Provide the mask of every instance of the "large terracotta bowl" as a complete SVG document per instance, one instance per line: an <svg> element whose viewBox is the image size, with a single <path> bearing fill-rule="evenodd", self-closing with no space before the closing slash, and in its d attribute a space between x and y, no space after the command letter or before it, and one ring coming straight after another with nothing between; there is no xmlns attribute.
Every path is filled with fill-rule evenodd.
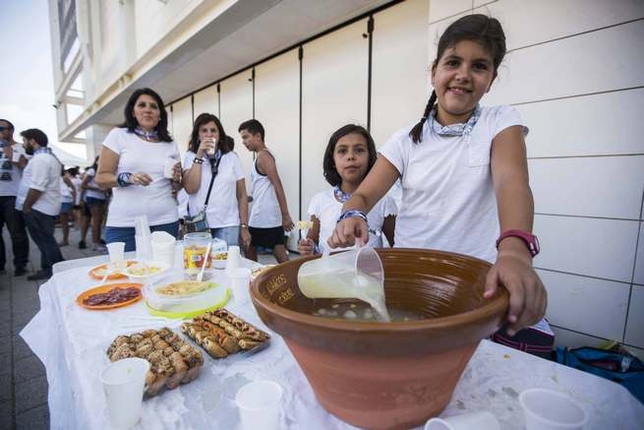
<svg viewBox="0 0 644 430"><path fill-rule="evenodd" d="M483 298L485 278L491 264L481 260L457 254L429 250L409 249L378 249L385 271L385 289L387 306L418 312L427 318L419 321L383 323L350 321L312 316L313 311L329 304L329 299L310 300L300 292L297 282L298 269L303 263L317 257L308 257L284 263L262 273L251 286L252 301L262 321L282 336L312 387L318 400L324 408L341 419L356 426L372 429L405 429L419 425L442 411L449 401L463 370L481 339L490 335L500 326L508 305L508 294L503 288L491 299Z"/></svg>

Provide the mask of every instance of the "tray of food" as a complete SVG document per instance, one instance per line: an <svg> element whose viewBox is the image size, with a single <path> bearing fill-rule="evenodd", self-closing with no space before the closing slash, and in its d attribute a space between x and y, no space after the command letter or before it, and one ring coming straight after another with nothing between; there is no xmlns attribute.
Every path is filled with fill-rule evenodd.
<svg viewBox="0 0 644 430"><path fill-rule="evenodd" d="M203 314L188 322L184 322L181 326L182 332L199 345L212 357L216 359L225 358L232 354L241 353L253 353L263 349L269 345L270 335L254 326L225 309L218 309Z"/></svg>
<svg viewBox="0 0 644 430"><path fill-rule="evenodd" d="M121 270L117 269L115 265L110 263L106 263L98 265L94 267L89 270L88 275L92 278L97 280L101 280L104 278L109 281L114 280L123 279L127 279L127 276L124 272L125 268L134 265L138 262L134 260L126 260L126 267ZM109 275L105 278L106 273Z"/></svg>
<svg viewBox="0 0 644 430"><path fill-rule="evenodd" d="M83 292L77 297L76 301L79 306L92 310L106 310L126 306L136 302L142 298L142 291L141 293L142 283L122 282L102 285L92 288Z"/></svg>
<svg viewBox="0 0 644 430"><path fill-rule="evenodd" d="M209 281L176 280L176 276L169 275L161 278L152 283L147 283L143 289L143 294L150 311L153 315L174 318L190 318L206 311L225 306L230 297L230 290L225 286Z"/></svg>
<svg viewBox="0 0 644 430"><path fill-rule="evenodd" d="M201 352L187 342L181 336L166 327L156 330L152 329L128 335L121 335L115 338L106 352L108 357L111 362L130 357L139 357L147 360L151 365L146 377L145 388L145 395L149 397L157 395L164 389L173 389L182 384L188 383L197 377L203 365L204 361Z"/></svg>

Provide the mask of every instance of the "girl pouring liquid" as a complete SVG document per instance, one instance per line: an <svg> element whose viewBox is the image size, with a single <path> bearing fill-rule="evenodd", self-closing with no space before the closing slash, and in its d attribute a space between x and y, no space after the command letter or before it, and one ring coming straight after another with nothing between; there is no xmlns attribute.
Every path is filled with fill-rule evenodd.
<svg viewBox="0 0 644 430"><path fill-rule="evenodd" d="M471 255L494 263L487 277L484 296L490 298L501 285L510 292L507 332L512 337L521 329L539 322L544 315L547 302L547 293L532 265L532 259L539 251L537 239L531 234L534 212L532 194L529 185L524 135L527 131L517 111L509 106L484 107L479 105L480 100L490 89L506 51L505 36L500 24L496 19L481 15L470 15L459 19L449 26L440 39L436 58L431 67L431 82L434 89L419 122L394 134L380 150L380 155L371 171L344 205L337 225L328 241L331 247L342 247L354 244L357 238L366 243L368 238L368 213L398 179L402 180L402 205L396 220L395 247L431 248Z"/></svg>

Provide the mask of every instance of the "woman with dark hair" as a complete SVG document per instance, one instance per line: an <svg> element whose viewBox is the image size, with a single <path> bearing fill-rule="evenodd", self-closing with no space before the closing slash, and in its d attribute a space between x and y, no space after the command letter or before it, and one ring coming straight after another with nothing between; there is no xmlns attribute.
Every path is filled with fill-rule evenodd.
<svg viewBox="0 0 644 430"><path fill-rule="evenodd" d="M322 252L328 247L324 240L331 235L341 212L342 206L350 197L376 162L377 153L374 141L369 133L363 126L349 124L342 127L333 133L326 148L323 161L323 169L325 178L332 187L319 192L310 201L308 212L312 226L308 231L307 237L300 240L298 247L299 254L309 255L315 252ZM368 245L375 247L383 247L382 235L384 235L390 246L393 245L397 207L392 197L387 195L380 199L367 215L370 231Z"/></svg>
<svg viewBox="0 0 644 430"><path fill-rule="evenodd" d="M216 116L208 113L202 113L196 118L184 160L183 185L189 195L188 204L188 214L193 216L205 208L205 215L213 236L225 240L228 245L242 245L245 250L250 243L251 238L248 228L248 204L244 174L240 159L232 150L233 140L228 138L220 121Z"/></svg>
<svg viewBox="0 0 644 430"><path fill-rule="evenodd" d="M170 136L167 129L167 113L162 100L158 94L149 88L143 88L135 91L128 100L124 110L125 123L110 132L103 143L96 181L102 188L114 188L112 201L109 207L105 234L106 242L126 242L125 251L135 250L135 217L143 215L147 215L151 231L165 231L176 237L178 233L178 218L177 203L174 195L181 182L181 170L177 145Z"/></svg>

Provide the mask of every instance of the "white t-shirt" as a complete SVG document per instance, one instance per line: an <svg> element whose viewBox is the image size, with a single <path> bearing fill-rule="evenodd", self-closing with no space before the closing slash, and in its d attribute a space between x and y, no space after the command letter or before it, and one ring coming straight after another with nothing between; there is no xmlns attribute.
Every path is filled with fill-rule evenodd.
<svg viewBox="0 0 644 430"><path fill-rule="evenodd" d="M113 227L134 227L136 216L147 215L150 227L178 221L177 202L173 196L171 180L163 177L164 165L169 158L179 159L179 151L175 142L148 142L139 138L133 133L128 133L127 128L115 128L108 135L103 143L105 147L116 153L119 157L119 162L116 173L128 172L132 173L141 172L148 173L154 181L148 186L133 185L113 188L113 198L110 204L106 225Z"/></svg>
<svg viewBox="0 0 644 430"><path fill-rule="evenodd" d="M249 226L257 228L272 228L282 226L282 219L281 212L274 188L267 175L259 173L257 169L257 158L256 158L251 171L252 193L253 199L249 219Z"/></svg>
<svg viewBox="0 0 644 430"><path fill-rule="evenodd" d="M49 153L41 152L37 152L30 160L23 172L22 179L16 201L16 209L22 210L29 189L33 189L43 192L31 208L47 215L55 216L59 214L61 208L60 177L62 165L55 156Z"/></svg>
<svg viewBox="0 0 644 430"><path fill-rule="evenodd" d="M0 148L0 196L17 196L22 176L22 170L14 164L11 159L5 157L1 145ZM17 143L12 146L14 154L14 159L18 159L16 154L22 155L26 155L23 146Z"/></svg>
<svg viewBox="0 0 644 430"><path fill-rule="evenodd" d="M101 200L106 200L106 194L102 191L98 191L90 189L86 189L85 192L84 197L89 197ZM89 168L85 173L86 177L90 177L91 178L87 184L89 186L98 188L98 185L95 180L96 172L95 168Z"/></svg>
<svg viewBox="0 0 644 430"><path fill-rule="evenodd" d="M514 108L508 106L482 107L481 115L470 135L456 136L437 136L425 122L422 142L414 144L409 136L410 126L395 133L380 150L380 154L393 164L402 176L402 206L396 220L395 237L395 246L436 249L474 256L493 263L496 258L495 242L499 234L498 214L490 167L491 144L494 137L503 130L513 125L523 125L522 119Z"/></svg>
<svg viewBox="0 0 644 430"><path fill-rule="evenodd" d="M82 180L75 176L70 179L74 188L75 192L76 192L75 197L74 205L80 205L81 199L81 193L81 188Z"/></svg>
<svg viewBox="0 0 644 430"><path fill-rule="evenodd" d="M308 213L309 216L314 216L320 221L319 244L320 251L323 252L326 248L326 241L332 234L342 210L342 203L338 202L335 197L333 188L328 188L319 192L313 196L309 204ZM396 215L398 211L394 200L390 195L385 195L382 199L378 201L367 215L369 228L381 233L384 221L387 216ZM370 233L368 245L374 247L383 247L382 236Z"/></svg>
<svg viewBox="0 0 644 430"><path fill-rule="evenodd" d="M220 228L240 225L239 209L236 191L237 180L244 179L243 167L237 154L232 151L221 156L218 168L218 172L214 180L206 213L208 223L211 228ZM203 208L212 176L210 160L206 158L201 168L201 180L199 189L196 193L189 195L188 204L189 202L190 215L195 215ZM190 169L193 165L195 153L188 151L184 158L184 169Z"/></svg>
<svg viewBox="0 0 644 430"><path fill-rule="evenodd" d="M66 184L62 177L60 179L60 188L61 198L62 203L72 203L72 191L70 187Z"/></svg>

